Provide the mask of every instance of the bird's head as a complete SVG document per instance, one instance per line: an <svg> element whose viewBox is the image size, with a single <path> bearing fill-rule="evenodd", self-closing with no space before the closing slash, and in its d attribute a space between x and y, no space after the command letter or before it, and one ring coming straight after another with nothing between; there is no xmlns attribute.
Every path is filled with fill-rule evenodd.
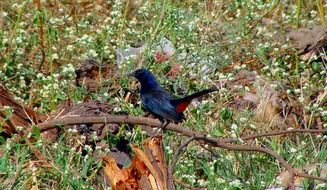
<svg viewBox="0 0 327 190"><path fill-rule="evenodd" d="M138 69L133 72L127 75L130 76L134 77L142 84L140 85L147 88L156 87L159 85L156 80L152 73L149 70L145 69Z"/></svg>
<svg viewBox="0 0 327 190"><path fill-rule="evenodd" d="M130 76L134 77L140 81L145 80L147 79L149 75L151 75L153 74L149 71L145 69L138 69L133 72L128 74L128 76Z"/></svg>

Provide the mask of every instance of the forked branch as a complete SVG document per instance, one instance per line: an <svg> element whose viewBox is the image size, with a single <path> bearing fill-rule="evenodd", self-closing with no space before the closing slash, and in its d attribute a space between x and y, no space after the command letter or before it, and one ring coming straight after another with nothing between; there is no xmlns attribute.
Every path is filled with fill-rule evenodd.
<svg viewBox="0 0 327 190"><path fill-rule="evenodd" d="M227 139L228 138L223 139L208 137L205 135L198 132L195 132L189 129L181 127L175 124L169 124L165 129L173 131L184 136L190 137L190 139L184 143L180 148L181 149L188 145L191 141L196 140L201 143L210 144L210 145L228 150L239 151L248 151L259 152L267 154L273 157L278 160L281 165L288 170L292 180L296 176L302 177L309 178L322 181L327 182L327 179L298 172L281 156L272 150L265 148L257 146L248 145L232 144L230 143L239 141L239 139ZM162 126L158 120L150 118L142 117L114 115L101 115L99 116L88 116L64 117L48 121L38 124L41 131L43 131L54 128L61 125L93 124L100 123L120 123L137 124L146 125L154 128ZM247 136L240 139L244 140L253 139L260 137L266 137L270 136L286 134L295 133L327 133L327 130L307 130L297 130L281 131ZM290 184L290 189L294 188L294 182Z"/></svg>

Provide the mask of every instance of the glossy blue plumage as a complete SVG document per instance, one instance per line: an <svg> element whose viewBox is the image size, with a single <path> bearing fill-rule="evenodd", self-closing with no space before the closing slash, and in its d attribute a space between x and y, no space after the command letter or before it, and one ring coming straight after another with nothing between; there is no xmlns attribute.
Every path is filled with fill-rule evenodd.
<svg viewBox="0 0 327 190"><path fill-rule="evenodd" d="M164 120L178 122L180 122L184 117L183 113L177 110L180 110L176 107L181 103L186 103L187 106L191 101L193 99L213 91L215 91L218 89L210 89L202 91L180 99L177 99L164 90L156 80L152 73L145 69L139 69L134 72L130 75L138 79L141 84L141 98L142 102L147 110L152 114L156 116L160 121L164 122Z"/></svg>

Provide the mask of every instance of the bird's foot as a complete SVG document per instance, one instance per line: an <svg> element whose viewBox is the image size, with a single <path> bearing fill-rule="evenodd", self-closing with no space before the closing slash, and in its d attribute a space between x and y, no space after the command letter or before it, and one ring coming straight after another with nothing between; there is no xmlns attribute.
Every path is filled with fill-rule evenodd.
<svg viewBox="0 0 327 190"><path fill-rule="evenodd" d="M151 137L156 136L162 132L163 132L164 129L169 125L170 121L165 121L167 122L162 122L162 125L155 130L155 131L151 136Z"/></svg>

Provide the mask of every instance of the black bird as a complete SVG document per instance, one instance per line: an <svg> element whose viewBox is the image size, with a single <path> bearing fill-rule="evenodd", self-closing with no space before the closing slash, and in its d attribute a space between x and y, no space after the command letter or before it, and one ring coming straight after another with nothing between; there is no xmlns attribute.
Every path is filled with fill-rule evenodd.
<svg viewBox="0 0 327 190"><path fill-rule="evenodd" d="M217 88L212 88L204 90L182 98L176 98L170 94L163 88L160 85L155 78L153 74L149 71L145 69L139 69L129 74L129 76L135 77L141 84L141 93L140 91L141 100L147 110L161 121L162 125L161 128L165 127L171 122L181 122L185 118L183 113L184 111L194 98L196 98L211 92L217 91Z"/></svg>

